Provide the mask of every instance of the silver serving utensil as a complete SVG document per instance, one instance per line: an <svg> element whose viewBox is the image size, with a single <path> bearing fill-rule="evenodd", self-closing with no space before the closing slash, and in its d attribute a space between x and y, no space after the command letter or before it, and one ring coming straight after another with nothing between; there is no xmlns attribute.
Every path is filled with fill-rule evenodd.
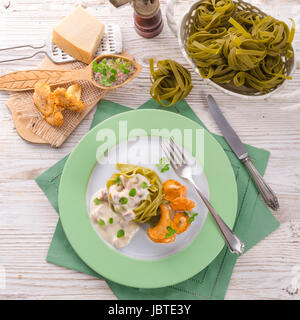
<svg viewBox="0 0 300 320"><path fill-rule="evenodd" d="M274 210L279 210L279 203L277 198L275 194L272 190L267 184L264 180L251 161L249 157L248 153L240 139L236 133L223 115L216 102L212 96L208 94L207 98L209 109L213 117L225 138L228 143L238 158L240 160L244 163L253 179L263 198L267 205Z"/></svg>
<svg viewBox="0 0 300 320"><path fill-rule="evenodd" d="M27 59L34 57L38 54L43 53L49 57L54 63L59 64L76 61L76 59L69 55L58 47L52 42L51 37L49 37L46 42L46 43L40 46L26 45L16 46L8 48L0 48L0 53L5 51L22 48L30 48L34 50L32 55L16 58L4 60L0 60L0 63L4 62L8 62ZM100 45L94 57L106 54L118 54L122 53L122 37L119 25L115 24L106 24L105 27L105 32Z"/></svg>
<svg viewBox="0 0 300 320"><path fill-rule="evenodd" d="M182 178L190 182L193 186L200 197L208 209L215 221L220 230L225 241L231 253L239 255L243 253L244 249L244 245L241 241L233 232L215 210L206 197L204 196L195 182L192 175L192 169L185 157L183 151L175 143L171 138L169 142L161 141L161 146L172 167L177 175Z"/></svg>

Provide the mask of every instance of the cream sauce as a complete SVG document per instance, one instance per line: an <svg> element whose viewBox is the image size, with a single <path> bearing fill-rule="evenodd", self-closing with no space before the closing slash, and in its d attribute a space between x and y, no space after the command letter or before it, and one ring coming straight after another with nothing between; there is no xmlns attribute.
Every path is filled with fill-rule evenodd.
<svg viewBox="0 0 300 320"><path fill-rule="evenodd" d="M94 194L90 202L90 216L94 226L103 239L115 247L120 248L129 244L133 237L140 227L138 223L134 222L135 216L134 209L138 208L142 201L146 199L149 193L148 188L143 188L142 185L144 181L149 187L149 182L143 175L137 174L128 180L121 176L121 185L112 185L109 189L103 188ZM124 234L121 238L116 236L120 230L124 230ZM136 194L133 196L129 195L131 189L136 189ZM125 204L120 203L121 198L127 198L127 203ZM101 201L95 202L96 198Z"/></svg>
<svg viewBox="0 0 300 320"><path fill-rule="evenodd" d="M135 213L132 211L137 208L138 208L143 200L147 199L149 193L148 189L149 185L149 180L140 174L137 174L130 179L126 179L122 176L120 176L121 180L121 184L115 184L111 186L108 191L109 193L109 200L115 211L121 214L125 219L129 221L135 218ZM130 192L131 190L135 190L135 195L131 197ZM127 203L120 202L122 198L126 199ZM144 182L147 186L146 188L142 188Z"/></svg>
<svg viewBox="0 0 300 320"><path fill-rule="evenodd" d="M95 197L99 199L104 190L107 193L106 189L101 189L95 193L90 202L90 216L92 221L95 228L100 234L103 239L115 247L120 248L125 246L129 244L131 240L139 228L139 224L133 221L126 221L123 217L112 210L108 201L100 200L100 204L96 205L94 201ZM118 238L117 235L120 229L124 231L124 236ZM104 225L100 225L99 222L101 219L104 223ZM111 219L113 219L111 224Z"/></svg>

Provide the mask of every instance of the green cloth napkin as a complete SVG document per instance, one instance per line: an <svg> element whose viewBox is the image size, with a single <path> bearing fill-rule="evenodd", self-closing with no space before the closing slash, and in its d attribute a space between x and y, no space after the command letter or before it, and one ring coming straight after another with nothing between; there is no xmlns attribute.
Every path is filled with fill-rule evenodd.
<svg viewBox="0 0 300 320"><path fill-rule="evenodd" d="M203 270L193 277L176 285L157 289L143 289L128 287L106 280L108 284L119 299L173 299L180 300L187 299L208 300L224 298L237 257L229 252L226 245L218 256ZM238 190L238 209L236 222L234 228L235 233L240 237L245 244L246 251L268 235L278 227L279 223L258 196L257 191L245 168L233 153L223 137L214 135L226 153L232 165L236 177ZM47 261L51 263L85 273L100 278L104 278L91 269L78 257L65 236L60 220L59 220L48 252ZM36 181L58 213L58 187L63 169L68 155L39 176ZM91 127L116 114L130 110L129 108L103 99L98 105ZM138 109L162 109L181 114L205 127L184 99L171 108L163 108L155 101L151 99ZM259 173L264 174L269 157L269 152L245 144L245 146Z"/></svg>

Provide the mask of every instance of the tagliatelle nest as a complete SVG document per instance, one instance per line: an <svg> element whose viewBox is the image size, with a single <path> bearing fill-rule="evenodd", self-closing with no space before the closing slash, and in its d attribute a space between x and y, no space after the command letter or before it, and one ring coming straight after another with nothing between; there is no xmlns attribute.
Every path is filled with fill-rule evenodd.
<svg viewBox="0 0 300 320"><path fill-rule="evenodd" d="M168 107L173 105L177 102L185 98L189 94L193 87L190 72L180 64L172 60L163 60L157 62L157 70L154 70L154 60L150 58L150 70L152 78L151 77L152 86L150 90L151 96L162 105ZM170 102L167 104L163 101Z"/></svg>

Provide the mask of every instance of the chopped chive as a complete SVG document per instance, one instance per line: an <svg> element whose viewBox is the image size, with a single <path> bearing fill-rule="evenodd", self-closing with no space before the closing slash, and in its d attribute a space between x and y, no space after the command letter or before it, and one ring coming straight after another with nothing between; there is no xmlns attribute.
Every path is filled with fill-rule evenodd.
<svg viewBox="0 0 300 320"><path fill-rule="evenodd" d="M111 224L113 224L114 219L112 217L108 219L108 223Z"/></svg>
<svg viewBox="0 0 300 320"><path fill-rule="evenodd" d="M124 197L122 197L119 201L122 205L123 203L123 205L128 203L128 198Z"/></svg>
<svg viewBox="0 0 300 320"><path fill-rule="evenodd" d="M122 237L125 235L125 231L122 229L120 229L117 233L117 238L121 238Z"/></svg>
<svg viewBox="0 0 300 320"><path fill-rule="evenodd" d="M149 186L148 185L145 181L141 183L141 187L144 189L145 189Z"/></svg>
<svg viewBox="0 0 300 320"><path fill-rule="evenodd" d="M98 222L99 225L104 226L105 224L104 220L102 219L101 218Z"/></svg>
<svg viewBox="0 0 300 320"><path fill-rule="evenodd" d="M134 197L136 194L136 190L137 189L133 188L129 191L129 195L132 197Z"/></svg>
<svg viewBox="0 0 300 320"><path fill-rule="evenodd" d="M99 205L101 203L100 199L96 198L94 200L95 205Z"/></svg>

